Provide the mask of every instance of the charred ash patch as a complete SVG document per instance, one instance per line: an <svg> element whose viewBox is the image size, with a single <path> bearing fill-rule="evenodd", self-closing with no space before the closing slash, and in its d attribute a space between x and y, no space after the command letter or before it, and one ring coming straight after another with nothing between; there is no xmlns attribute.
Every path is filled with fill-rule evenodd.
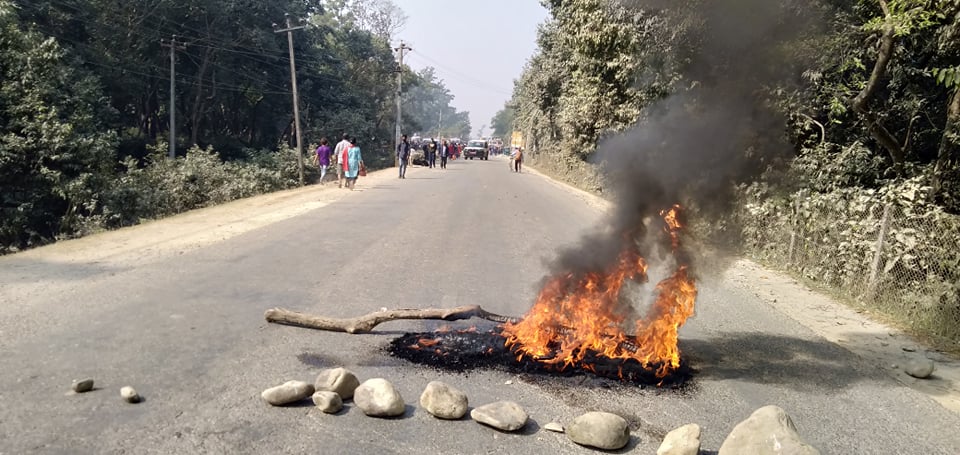
<svg viewBox="0 0 960 455"><path fill-rule="evenodd" d="M494 369L520 374L559 377L592 376L626 384L677 389L683 387L692 377L694 372L684 359L679 367L663 378L658 378L655 373L660 365L644 365L633 359L611 359L588 351L580 364L563 368L559 365L520 356L505 345L505 338L497 328L483 331L471 330L406 333L392 340L386 349L392 356L417 364L429 366L445 371L464 372L476 369Z"/></svg>

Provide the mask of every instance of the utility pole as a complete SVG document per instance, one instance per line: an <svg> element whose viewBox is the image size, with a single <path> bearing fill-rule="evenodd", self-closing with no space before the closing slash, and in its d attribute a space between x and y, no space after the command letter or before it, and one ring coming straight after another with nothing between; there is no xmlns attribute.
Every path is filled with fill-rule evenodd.
<svg viewBox="0 0 960 455"><path fill-rule="evenodd" d="M395 145L394 149L395 161L395 167L399 167L399 158L396 154L399 147L401 135L401 104L402 82L403 60L403 55L405 50L413 50L409 47L401 40L399 47L393 49L399 52L399 63L397 69L396 115L395 138Z"/></svg>
<svg viewBox="0 0 960 455"><path fill-rule="evenodd" d="M441 106L440 109L438 124L438 129L437 138L439 139L443 139L441 138L442 122L442 116L443 106Z"/></svg>
<svg viewBox="0 0 960 455"><path fill-rule="evenodd" d="M302 141L300 121L297 82L292 35L292 31L298 30L306 28L306 26L298 26L294 27L292 24L292 19L289 14L285 14L286 23L286 29L277 29L274 23L275 33L287 33L292 87L295 130L299 176L299 182L300 186L304 186L304 165L302 149Z"/></svg>
<svg viewBox="0 0 960 455"><path fill-rule="evenodd" d="M176 142L175 125L175 54L176 50L185 50L187 45L177 44L177 36L173 35L171 40L168 44L165 40L161 39L161 47L170 47L170 91L169 114L169 134L170 134L168 155L170 159L175 159L175 153Z"/></svg>

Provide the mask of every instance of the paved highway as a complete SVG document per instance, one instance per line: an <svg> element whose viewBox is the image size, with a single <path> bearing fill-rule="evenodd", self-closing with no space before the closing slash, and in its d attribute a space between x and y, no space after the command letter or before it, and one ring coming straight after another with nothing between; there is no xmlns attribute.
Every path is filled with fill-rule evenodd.
<svg viewBox="0 0 960 455"><path fill-rule="evenodd" d="M554 420L565 422L586 411L601 410L622 414L631 423L633 438L627 450L653 454L665 432L692 421L703 426L703 451L716 451L732 428L758 407L775 403L791 414L803 438L826 454L960 454L960 416L886 376L879 368L814 334L745 290L712 277L703 280L696 316L681 330L682 348L698 372L691 386L682 391L592 386L591 382L530 378L497 371L445 373L389 357L382 348L401 331L436 329L438 322L405 321L383 324L375 334L350 335L266 324L262 312L276 306L336 317L357 316L385 307L450 307L477 303L493 313L520 315L531 305L552 257L603 220L599 208L536 173L512 173L503 159L453 161L447 170L414 168L400 181L390 169L361 179L357 191L312 187L289 193L288 199L255 206L240 204L188 214L179 225L169 220L0 258L0 453L397 453L401 454L594 453L540 427ZM404 417L390 420L368 418L351 405L340 415L324 415L308 405L283 408L269 407L258 398L263 389L293 379L312 381L322 367L345 366L365 378L382 377L394 382L409 405ZM417 400L426 383L439 378L467 392L472 406L509 399L524 405L532 419L526 430L518 434L501 433L468 420L440 422L419 409ZM94 377L98 390L80 395L67 394L72 379ZM120 401L119 388L132 384L146 400L134 405ZM169 230L210 237L189 247ZM231 230L229 222L242 214L246 228Z"/></svg>

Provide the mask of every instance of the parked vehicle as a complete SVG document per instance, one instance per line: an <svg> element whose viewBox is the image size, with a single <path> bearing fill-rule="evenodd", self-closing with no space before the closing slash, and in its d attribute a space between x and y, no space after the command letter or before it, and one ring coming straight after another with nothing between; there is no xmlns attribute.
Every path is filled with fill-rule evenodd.
<svg viewBox="0 0 960 455"><path fill-rule="evenodd" d="M418 147L416 148L411 148L410 159L410 163L414 165L419 165L424 166L428 165L428 163L423 150Z"/></svg>
<svg viewBox="0 0 960 455"><path fill-rule="evenodd" d="M489 146L487 141L483 140L469 140L463 151L463 157L471 160L475 158L483 160L488 160L489 154Z"/></svg>

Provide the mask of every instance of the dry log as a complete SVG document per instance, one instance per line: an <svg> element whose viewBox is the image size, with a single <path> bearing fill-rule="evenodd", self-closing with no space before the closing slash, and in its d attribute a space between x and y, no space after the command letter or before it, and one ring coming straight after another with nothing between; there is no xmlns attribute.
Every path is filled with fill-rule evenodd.
<svg viewBox="0 0 960 455"><path fill-rule="evenodd" d="M341 319L310 315L280 308L269 309L265 313L265 318L269 322L321 330L354 333L368 333L376 326L384 322L403 319L430 319L452 321L473 318L478 318L502 323L518 321L518 318L500 315L483 310L480 306L462 306L457 308L441 309L434 308L422 309L398 309L374 312L360 317Z"/></svg>

